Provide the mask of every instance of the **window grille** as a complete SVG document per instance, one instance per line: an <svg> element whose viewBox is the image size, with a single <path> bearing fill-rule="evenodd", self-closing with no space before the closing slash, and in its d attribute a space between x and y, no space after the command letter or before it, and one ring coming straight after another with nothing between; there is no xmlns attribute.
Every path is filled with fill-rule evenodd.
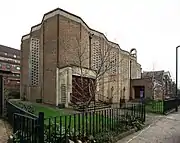
<svg viewBox="0 0 180 143"><path fill-rule="evenodd" d="M30 84L33 86L37 86L39 83L39 58L40 60L39 54L39 50L40 44L39 39L35 38L31 38L30 49L30 57L29 62L30 78Z"/></svg>

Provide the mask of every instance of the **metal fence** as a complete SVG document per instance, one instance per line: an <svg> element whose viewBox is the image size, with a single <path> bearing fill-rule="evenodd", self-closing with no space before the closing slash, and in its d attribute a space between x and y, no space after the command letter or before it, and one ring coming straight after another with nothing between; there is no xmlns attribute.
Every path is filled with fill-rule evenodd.
<svg viewBox="0 0 180 143"><path fill-rule="evenodd" d="M9 100L4 101L6 102L7 114L7 118L9 123L13 126L14 124L13 119L14 119L13 115L15 114L13 113L18 113L24 115L34 118L37 118L37 116L33 115L35 114L30 113L23 109L19 107L14 104Z"/></svg>
<svg viewBox="0 0 180 143"><path fill-rule="evenodd" d="M118 130L121 129L121 126L128 126L129 122L131 125L133 120L137 120L141 122L145 122L145 106L142 104L133 104L126 107L120 108L103 109L98 111L84 112L76 114L49 118L44 118L44 113L39 113L38 117L26 112L22 111L21 109L9 102L8 103L8 118L10 123L13 123L14 142L18 143L23 142L32 143L61 143L65 142L69 139L74 141L80 140L82 141L87 139L87 137L96 135L103 132L114 131L119 127Z"/></svg>
<svg viewBox="0 0 180 143"><path fill-rule="evenodd" d="M172 110L176 110L180 104L180 98L171 98L173 99L164 100L164 106L163 104L164 110L164 114L166 114L172 111Z"/></svg>
<svg viewBox="0 0 180 143"><path fill-rule="evenodd" d="M146 102L145 104L146 108L146 112L150 112L160 114L164 114L164 101L160 100L162 101L154 101Z"/></svg>
<svg viewBox="0 0 180 143"><path fill-rule="evenodd" d="M53 142L57 142L65 140L68 138L72 140L76 140L78 139L82 141L87 139L87 137L91 135L94 136L99 133L106 131L114 131L119 126L126 126L128 121L132 121L134 119L144 122L145 120L145 109L143 104L139 104L138 106L136 105L131 105L131 107L120 109L122 108L107 109L98 111L86 112L72 115L56 117L52 118L48 118L44 120L45 128L44 127L45 132L44 141L49 143Z"/></svg>
<svg viewBox="0 0 180 143"><path fill-rule="evenodd" d="M38 125L38 118L35 118L28 116L16 113L12 116L14 116L13 123L14 121L13 128L13 142L20 143L26 142L33 143L39 142L39 138Z"/></svg>
<svg viewBox="0 0 180 143"><path fill-rule="evenodd" d="M166 114L176 109L180 104L180 98L171 98L169 99L156 101L154 100L148 101L150 102L145 102L146 112L150 112L160 114Z"/></svg>
<svg viewBox="0 0 180 143"><path fill-rule="evenodd" d="M132 103L135 104L139 105L141 103L145 104L145 108L147 114L149 112L153 113L162 114L167 114L171 112L172 111L176 110L176 109L180 104L180 98L169 98L171 99L159 100L142 100L138 102ZM112 104L111 108L118 108L122 107L123 108L127 108L133 104L131 103L126 103L122 104L118 103ZM138 110L140 109L135 109ZM136 107L138 107L137 105Z"/></svg>
<svg viewBox="0 0 180 143"><path fill-rule="evenodd" d="M69 139L74 140L86 140L88 136L94 136L100 133L104 132L113 131L118 128L116 127L127 126L128 121L132 122L133 118L140 121L144 123L145 119L146 112L152 112L157 113L166 114L175 109L180 105L180 98L174 98L168 100L151 102L144 104L140 103L132 104L126 104L113 106L109 109L104 109L97 111L94 110L89 112L84 112L71 115L61 116L58 117L44 118L44 113L39 113L39 117L22 109L7 100L7 113L9 123L13 126L14 142L18 143L22 142L37 143L56 143L61 142L59 143L65 142Z"/></svg>

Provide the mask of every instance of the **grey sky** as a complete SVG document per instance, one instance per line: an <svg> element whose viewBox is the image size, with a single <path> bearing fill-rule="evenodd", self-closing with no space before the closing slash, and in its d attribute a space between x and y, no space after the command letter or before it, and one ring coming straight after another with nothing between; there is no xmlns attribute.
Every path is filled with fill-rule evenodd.
<svg viewBox="0 0 180 143"><path fill-rule="evenodd" d="M31 26L35 25L41 22L43 14L58 7L80 16L90 27L106 34L109 40L113 41L118 43L122 49L129 50L132 48L136 48L138 52L138 61L142 66L143 70L152 70L154 65L154 70L169 70L175 80L175 47L180 44L180 0L50 0L8 0L0 2L0 16L1 20L0 27L0 44L6 45L12 47L19 49L22 35L29 33Z"/></svg>

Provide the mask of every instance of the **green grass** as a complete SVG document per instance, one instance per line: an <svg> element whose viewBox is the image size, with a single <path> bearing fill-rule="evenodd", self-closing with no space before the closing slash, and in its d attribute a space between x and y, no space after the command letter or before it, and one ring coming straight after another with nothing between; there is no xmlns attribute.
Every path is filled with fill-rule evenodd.
<svg viewBox="0 0 180 143"><path fill-rule="evenodd" d="M116 122L117 121L107 116L103 115L99 112L92 114L94 113L85 113L87 114L78 113L74 111L71 109L58 109L50 107L46 105L35 103L34 102L32 106L35 108L35 113L37 116L39 112L44 112L45 118L44 123L47 129L52 131L59 126L60 128L60 126L67 129L70 129L70 132L74 130L75 127L76 129L76 134L82 134L82 129L84 129L84 132L90 133L94 132L95 133L102 131L106 129L110 129L110 127L112 124L112 122L115 126ZM56 124L56 128L55 126Z"/></svg>
<svg viewBox="0 0 180 143"><path fill-rule="evenodd" d="M146 104L146 111L148 112L159 113L163 113L163 101L152 101Z"/></svg>
<svg viewBox="0 0 180 143"><path fill-rule="evenodd" d="M23 101L17 101L19 102L26 105L30 105L34 107L35 111L34 114L38 116L39 112L44 112L44 116L45 120L44 121L45 125L52 125L56 123L56 124L60 124L60 119L61 121L61 126L69 128L68 127L74 128L74 127L78 128L82 128L84 122L84 128L86 128L86 123L88 126L88 128L98 127L99 128L103 126L104 123L109 124L112 119L110 119L107 115L106 117L98 112L94 114L92 113L88 113L83 115L82 113L79 113L71 109L59 109L55 107L50 107L50 106L38 103L34 103ZM16 105L18 105L17 103Z"/></svg>
<svg viewBox="0 0 180 143"><path fill-rule="evenodd" d="M59 109L55 107L53 107L46 105L38 103L34 103L23 101L17 101L19 102L26 105L31 105L35 110L34 114L38 116L39 112L44 112L44 117L46 118L60 116L67 115L75 113L73 110L69 109Z"/></svg>
<svg viewBox="0 0 180 143"><path fill-rule="evenodd" d="M37 103L33 104L33 106L35 109L35 114L38 115L40 111L41 112L45 112L44 113L45 118L52 117L60 116L69 114L69 112L68 112L64 109L58 109L51 107L39 104L35 104Z"/></svg>
<svg viewBox="0 0 180 143"><path fill-rule="evenodd" d="M102 114L102 111L97 111L96 113L92 113L88 112L84 114L82 113L78 113L75 111L71 109L60 109L46 105L38 103L33 103L21 101L17 101L22 103L23 104L32 106L35 110L34 114L38 116L39 112L44 112L45 118L44 122L45 132L46 138L53 138L54 133L56 133L59 137L60 133L62 136L65 132L65 128L67 132L67 133L71 133L75 134L79 136L82 136L82 134L95 135L101 132L105 132L109 131L113 129L115 130L117 127L121 126L123 127L118 129L123 131L125 125L120 122L120 119L120 115L124 114L129 113L129 111L123 110L125 112L119 112L114 113L114 117L110 116L110 110L107 111ZM117 118L119 115L119 119Z"/></svg>
<svg viewBox="0 0 180 143"><path fill-rule="evenodd" d="M76 128L76 132L82 131L83 127L85 132L87 131L89 132L91 127L91 131L97 132L101 130L106 128L106 129L110 128L110 122L112 125L112 121L115 125L115 120L112 119L108 117L106 117L102 115L97 113L98 114L91 114L91 116L89 112L89 114L84 114L86 115L80 114L64 116L59 117L49 118L45 120L45 125L50 125L52 128L52 125L56 125L54 124L55 122L57 126L61 126L67 129L69 128L71 131L75 129L73 128ZM60 121L61 119L61 123Z"/></svg>
<svg viewBox="0 0 180 143"><path fill-rule="evenodd" d="M145 109L147 113L150 112L152 113L163 114L163 101L151 101L147 103L145 103ZM141 112L141 106L135 106L135 108L133 110ZM131 105L130 107L128 107L126 108L132 109Z"/></svg>

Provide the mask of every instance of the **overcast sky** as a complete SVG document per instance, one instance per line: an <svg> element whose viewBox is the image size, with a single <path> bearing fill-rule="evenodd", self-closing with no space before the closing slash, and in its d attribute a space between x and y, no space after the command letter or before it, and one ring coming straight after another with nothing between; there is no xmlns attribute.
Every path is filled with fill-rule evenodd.
<svg viewBox="0 0 180 143"><path fill-rule="evenodd" d="M0 44L20 49L21 36L25 34L29 33L31 26L35 25L41 22L43 14L58 7L75 14L79 16L92 28L106 34L108 39L119 44L121 48L128 51L132 48L136 48L138 53L138 61L142 66L142 70L153 70L153 64L154 66L154 70L169 70L175 80L175 47L180 44L180 0L50 0L6 0L0 2L0 16L1 20L0 27Z"/></svg>

